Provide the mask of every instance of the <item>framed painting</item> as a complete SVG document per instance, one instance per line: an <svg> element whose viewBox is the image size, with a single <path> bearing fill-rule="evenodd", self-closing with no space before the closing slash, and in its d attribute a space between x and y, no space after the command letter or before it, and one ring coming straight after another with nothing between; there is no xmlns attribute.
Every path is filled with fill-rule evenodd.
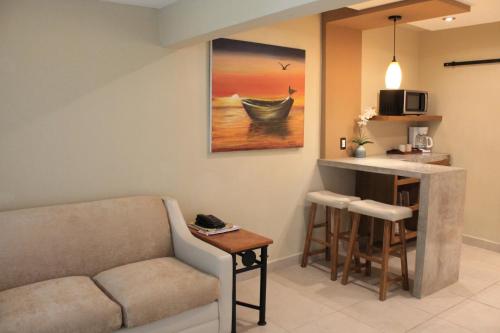
<svg viewBox="0 0 500 333"><path fill-rule="evenodd" d="M303 147L304 137L305 54L305 50L222 38L211 41L211 152Z"/></svg>

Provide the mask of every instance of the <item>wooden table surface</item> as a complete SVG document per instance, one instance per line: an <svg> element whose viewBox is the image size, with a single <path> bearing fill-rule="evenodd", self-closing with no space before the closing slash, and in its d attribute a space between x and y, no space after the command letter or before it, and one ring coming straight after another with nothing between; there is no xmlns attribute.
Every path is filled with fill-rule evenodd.
<svg viewBox="0 0 500 333"><path fill-rule="evenodd" d="M256 249L265 246L272 244L273 240L244 229L239 229L239 230L221 234L207 236L197 231L190 228L191 233L196 237L228 253L233 254L248 250Z"/></svg>

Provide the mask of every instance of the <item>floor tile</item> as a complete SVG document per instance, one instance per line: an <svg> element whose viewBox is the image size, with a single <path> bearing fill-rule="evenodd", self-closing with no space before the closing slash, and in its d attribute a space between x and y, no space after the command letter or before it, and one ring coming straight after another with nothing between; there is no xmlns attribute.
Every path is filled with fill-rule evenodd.
<svg viewBox="0 0 500 333"><path fill-rule="evenodd" d="M317 319L335 311L330 308L318 302L306 298L296 291L280 284L269 278L268 283L267 302L266 306L267 310L267 321L287 330L295 328ZM242 301L257 304L258 300L259 280L256 278L238 283L237 298ZM243 314L253 315L256 321L258 317L255 310L238 307L238 311Z"/></svg>
<svg viewBox="0 0 500 333"><path fill-rule="evenodd" d="M458 325L478 333L496 333L500 332L500 309L495 308L475 301L468 300L450 309L439 315L440 318Z"/></svg>
<svg viewBox="0 0 500 333"><path fill-rule="evenodd" d="M352 318L340 312L337 312L326 316L315 321L290 331L292 333L321 333L338 332L361 333L376 333L381 331L371 327Z"/></svg>
<svg viewBox="0 0 500 333"><path fill-rule="evenodd" d="M287 331L271 322L267 322L266 326L258 326L255 321L242 319L239 315L237 322L237 332L240 333L286 333Z"/></svg>
<svg viewBox="0 0 500 333"><path fill-rule="evenodd" d="M408 331L408 333L470 333L471 331L459 326L444 320L438 318L434 318Z"/></svg>
<svg viewBox="0 0 500 333"><path fill-rule="evenodd" d="M388 299L382 303L377 299L370 301L364 301L343 309L342 312L370 326L381 330L388 333L404 332L431 318L432 315L416 308L402 303L394 299Z"/></svg>
<svg viewBox="0 0 500 333"><path fill-rule="evenodd" d="M488 287L500 281L500 269L496 266L478 261L463 260L461 263L459 281L453 285L449 287L449 290L461 296L468 297L474 296L475 294Z"/></svg>
<svg viewBox="0 0 500 333"><path fill-rule="evenodd" d="M293 288L296 290L306 290L311 287L319 285L326 285L330 283L329 272L323 269L323 267L319 268L317 266L309 264L305 269L299 265L295 265L278 270L269 275L269 279L276 281L287 287Z"/></svg>
<svg viewBox="0 0 500 333"><path fill-rule="evenodd" d="M495 266L500 268L500 253L495 252L472 246L463 244L462 246L461 259L463 261L477 261Z"/></svg>
<svg viewBox="0 0 500 333"><path fill-rule="evenodd" d="M341 285L340 280L327 287L322 288L320 287L309 290L306 297L325 305L335 310L339 310L365 300L372 300L377 298L378 294L374 291L352 283L345 285Z"/></svg>
<svg viewBox="0 0 500 333"><path fill-rule="evenodd" d="M340 283L341 277L334 281L330 281L330 273L321 270L315 267L311 266L304 268L297 265L272 274L271 279L297 291L303 296L311 300L327 306L334 310L338 310L361 301L373 299L376 295L374 292L353 284L349 284L345 286Z"/></svg>
<svg viewBox="0 0 500 333"><path fill-rule="evenodd" d="M392 297L398 301L402 303L432 314L438 314L452 307L465 300L466 298L462 296L458 295L447 289L443 289L431 295L425 297L421 299L416 298L407 291L401 290L398 291L396 296Z"/></svg>
<svg viewBox="0 0 500 333"><path fill-rule="evenodd" d="M424 332L455 333L478 332L500 332L500 254L464 245L462 253L460 278L458 282L434 294L421 299L414 298L410 293L401 289L399 284L391 284L386 302L378 302L378 272L375 264L372 277L368 277L354 273L350 275L349 283L345 286L340 284L341 274L340 266L338 281L331 281L327 262L318 261L305 268L295 265L279 269L268 274L267 326L257 326L258 311L238 306L237 315L238 332L250 332L275 333L292 332L296 333L307 332L409 332L413 333ZM238 282L238 299L246 302L258 304L259 279L256 277ZM399 258L392 258L390 262L390 271L396 274L400 273ZM410 277L413 273L414 251L409 254Z"/></svg>
<svg viewBox="0 0 500 333"><path fill-rule="evenodd" d="M472 298L472 299L485 304L493 306L500 309L500 283L498 283L494 285L485 289Z"/></svg>

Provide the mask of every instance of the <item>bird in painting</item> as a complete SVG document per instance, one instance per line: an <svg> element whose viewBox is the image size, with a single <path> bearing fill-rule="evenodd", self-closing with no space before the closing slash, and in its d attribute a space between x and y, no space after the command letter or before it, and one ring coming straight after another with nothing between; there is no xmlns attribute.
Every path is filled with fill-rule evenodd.
<svg viewBox="0 0 500 333"><path fill-rule="evenodd" d="M282 70L287 70L287 68L292 64L289 64L283 65L280 61L279 63L282 68Z"/></svg>

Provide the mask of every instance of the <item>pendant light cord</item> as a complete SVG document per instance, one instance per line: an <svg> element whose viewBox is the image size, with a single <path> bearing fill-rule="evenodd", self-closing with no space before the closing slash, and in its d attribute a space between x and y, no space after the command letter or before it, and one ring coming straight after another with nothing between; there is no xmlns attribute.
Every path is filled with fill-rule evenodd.
<svg viewBox="0 0 500 333"><path fill-rule="evenodd" d="M397 19L395 18L394 18L393 35L393 62L396 62L395 52L396 50L396 23Z"/></svg>

